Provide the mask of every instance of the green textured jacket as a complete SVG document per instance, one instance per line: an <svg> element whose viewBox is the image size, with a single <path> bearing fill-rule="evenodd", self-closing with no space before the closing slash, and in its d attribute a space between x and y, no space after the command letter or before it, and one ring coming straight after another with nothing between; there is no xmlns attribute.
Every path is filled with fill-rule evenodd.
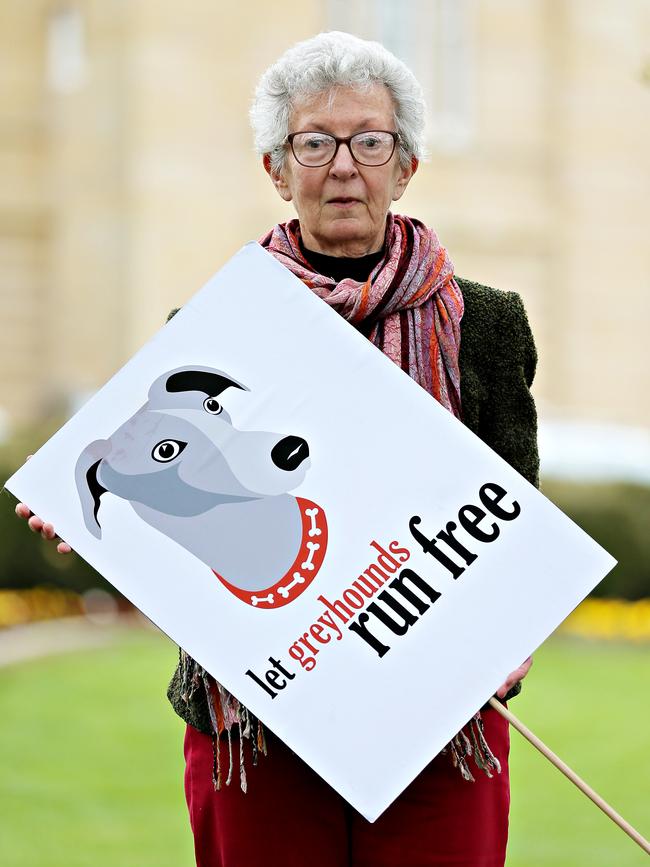
<svg viewBox="0 0 650 867"><path fill-rule="evenodd" d="M463 423L532 484L538 486L538 460L536 410L530 390L535 371L537 358L534 342L522 301L518 293L496 290L462 278L456 278L465 302L465 309L461 324L460 367ZM207 706L203 690L198 690L187 704L181 698L179 667L177 667L168 689L168 697L176 713L184 720L206 734L211 733ZM512 689L507 698L517 693L520 689Z"/></svg>

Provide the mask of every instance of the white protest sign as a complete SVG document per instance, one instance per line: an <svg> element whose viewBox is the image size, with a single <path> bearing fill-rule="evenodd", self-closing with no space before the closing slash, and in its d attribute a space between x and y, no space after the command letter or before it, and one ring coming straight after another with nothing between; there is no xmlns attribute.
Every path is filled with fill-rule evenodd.
<svg viewBox="0 0 650 867"><path fill-rule="evenodd" d="M612 558L430 396L258 245L248 244L6 484L14 494L55 525L60 536L237 697L369 820L374 820L614 565ZM400 737L410 718L421 721Z"/></svg>

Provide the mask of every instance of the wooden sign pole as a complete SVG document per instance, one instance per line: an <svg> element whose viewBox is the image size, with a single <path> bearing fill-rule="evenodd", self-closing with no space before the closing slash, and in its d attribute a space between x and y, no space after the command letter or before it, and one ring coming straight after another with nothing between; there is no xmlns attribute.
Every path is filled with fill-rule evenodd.
<svg viewBox="0 0 650 867"><path fill-rule="evenodd" d="M650 854L650 843L572 770L496 698L492 697L488 703L500 714L570 780L614 822L638 844L646 853Z"/></svg>

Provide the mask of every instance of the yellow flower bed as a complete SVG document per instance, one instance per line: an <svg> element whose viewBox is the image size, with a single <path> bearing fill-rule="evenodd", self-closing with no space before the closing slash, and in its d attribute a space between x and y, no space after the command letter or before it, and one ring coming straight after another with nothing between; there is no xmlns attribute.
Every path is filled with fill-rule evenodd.
<svg viewBox="0 0 650 867"><path fill-rule="evenodd" d="M562 633L591 639L624 640L635 642L643 642L650 641L650 599L643 599L635 602L619 599L588 598L564 621L559 630Z"/></svg>
<svg viewBox="0 0 650 867"><path fill-rule="evenodd" d="M81 614L83 610L82 597L78 594L68 590L41 588L40 587L24 590L0 590L0 628L36 621Z"/></svg>
<svg viewBox="0 0 650 867"><path fill-rule="evenodd" d="M591 639L622 640L637 642L650 642L650 598L632 602L626 600L587 598L559 627L559 633ZM85 613L82 595L67 590L36 587L25 590L0 590L0 628L36 621L76 615Z"/></svg>

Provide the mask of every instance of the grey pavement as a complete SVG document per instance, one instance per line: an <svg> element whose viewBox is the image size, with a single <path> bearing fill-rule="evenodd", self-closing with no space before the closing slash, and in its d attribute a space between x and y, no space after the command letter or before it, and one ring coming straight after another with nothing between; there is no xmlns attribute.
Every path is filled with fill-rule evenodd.
<svg viewBox="0 0 650 867"><path fill-rule="evenodd" d="M11 665L49 655L72 652L106 646L117 641L134 629L155 628L139 613L130 613L110 618L89 618L85 616L67 617L19 625L0 630L0 667Z"/></svg>

